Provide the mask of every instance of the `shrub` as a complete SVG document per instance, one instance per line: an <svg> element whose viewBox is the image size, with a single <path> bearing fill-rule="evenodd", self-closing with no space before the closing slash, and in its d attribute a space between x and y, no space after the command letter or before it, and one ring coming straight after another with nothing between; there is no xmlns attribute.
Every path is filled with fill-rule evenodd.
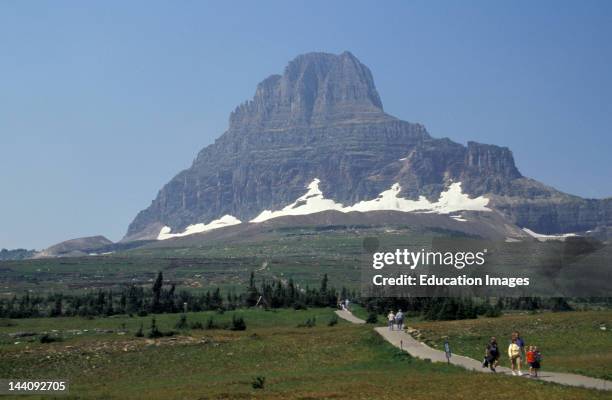
<svg viewBox="0 0 612 400"><path fill-rule="evenodd" d="M214 329L219 329L219 326L215 324L213 317L211 317L213 316L209 317L204 328L209 330Z"/></svg>
<svg viewBox="0 0 612 400"><path fill-rule="evenodd" d="M297 327L302 328L311 328L315 326L316 326L316 319L317 318L313 317L308 319L302 324L298 324Z"/></svg>
<svg viewBox="0 0 612 400"><path fill-rule="evenodd" d="M185 314L182 314L179 320L175 325L175 328L178 329L187 329L188 327L187 318Z"/></svg>
<svg viewBox="0 0 612 400"><path fill-rule="evenodd" d="M338 318L336 314L333 314L329 321L327 325L331 327L337 325L338 321Z"/></svg>
<svg viewBox="0 0 612 400"><path fill-rule="evenodd" d="M394 351L393 356L393 358L399 361L406 361L411 362L413 358L408 352L401 350L397 349L399 350Z"/></svg>
<svg viewBox="0 0 612 400"><path fill-rule="evenodd" d="M484 314L485 317L492 318L500 317L502 314L502 312L500 308L496 306L493 306L489 305L486 310Z"/></svg>
<svg viewBox="0 0 612 400"><path fill-rule="evenodd" d="M149 332L147 336L150 338L158 338L163 336L163 334L157 327L155 318L152 318L151 326Z"/></svg>
<svg viewBox="0 0 612 400"><path fill-rule="evenodd" d="M378 322L378 315L374 312L370 312L366 320L366 323L371 324L377 324Z"/></svg>
<svg viewBox="0 0 612 400"><path fill-rule="evenodd" d="M196 322L191 324L190 327L192 329L196 330L200 330L205 329L204 325L200 322L198 321Z"/></svg>
<svg viewBox="0 0 612 400"><path fill-rule="evenodd" d="M256 377L255 377L252 383L252 387L255 389L264 389L265 383L266 378L262 376L258 376Z"/></svg>
<svg viewBox="0 0 612 400"><path fill-rule="evenodd" d="M551 306L551 310L554 312L572 311L572 307L567 302L564 298L551 298L552 305Z"/></svg>
<svg viewBox="0 0 612 400"><path fill-rule="evenodd" d="M244 317L233 315L232 318L231 327L230 325L230 330L235 331L242 331L246 330L246 324L243 318Z"/></svg>
<svg viewBox="0 0 612 400"><path fill-rule="evenodd" d="M139 328L135 334L135 337L144 337L143 328L142 322Z"/></svg>
<svg viewBox="0 0 612 400"><path fill-rule="evenodd" d="M48 334L44 334L44 335L40 337L39 341L44 344L45 343L49 343L61 341L62 339L58 337L53 337Z"/></svg>

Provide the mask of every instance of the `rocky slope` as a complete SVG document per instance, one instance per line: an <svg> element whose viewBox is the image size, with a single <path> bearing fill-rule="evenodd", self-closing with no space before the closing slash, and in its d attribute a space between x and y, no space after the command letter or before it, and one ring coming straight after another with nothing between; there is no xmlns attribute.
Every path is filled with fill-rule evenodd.
<svg viewBox="0 0 612 400"><path fill-rule="evenodd" d="M351 54L347 52L341 54L311 53L300 56L289 63L282 75L273 75L259 84L252 100L239 106L230 116L229 129L211 145L201 150L191 167L181 172L162 188L150 206L139 213L129 227L124 241L156 238L164 225L177 232L192 224L208 223L227 214L247 222L266 210L278 210L290 204L305 193L307 185L318 178L321 190L327 198L346 205L373 199L396 183L400 184L402 197L415 199L422 195L434 202L452 182L461 182L463 191L471 196L485 196L490 199L490 206L515 224L543 234L605 229L612 224L612 200L587 200L565 194L521 175L508 148L471 142L466 146L444 139L432 138L423 126L399 120L385 113L370 71Z"/></svg>

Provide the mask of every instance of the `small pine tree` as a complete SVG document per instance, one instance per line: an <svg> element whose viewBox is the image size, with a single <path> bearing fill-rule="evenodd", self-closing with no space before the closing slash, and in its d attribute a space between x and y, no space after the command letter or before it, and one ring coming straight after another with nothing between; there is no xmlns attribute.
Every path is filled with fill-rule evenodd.
<svg viewBox="0 0 612 400"><path fill-rule="evenodd" d="M501 309L496 305L494 306L488 305L488 306L484 314L485 317L492 318L500 317L502 313Z"/></svg>
<svg viewBox="0 0 612 400"><path fill-rule="evenodd" d="M163 275L161 271L160 271L157 276L156 280L152 288L152 294L153 294L151 306L151 312L161 312L161 295L163 283Z"/></svg>
<svg viewBox="0 0 612 400"><path fill-rule="evenodd" d="M213 317L209 317L206 323L205 328L205 329L209 330L216 329L219 327L215 324Z"/></svg>
<svg viewBox="0 0 612 400"><path fill-rule="evenodd" d="M255 280L254 273L255 272L251 271L249 282L249 285L247 290L246 305L249 307L254 307L257 302L259 295L258 291L255 285Z"/></svg>
<svg viewBox="0 0 612 400"><path fill-rule="evenodd" d="M242 331L246 330L246 324L243 318L244 317L233 315L232 318L232 322L230 328L230 330L237 331Z"/></svg>
<svg viewBox="0 0 612 400"><path fill-rule="evenodd" d="M139 328L135 334L135 337L144 337L143 328L143 324L141 323Z"/></svg>
<svg viewBox="0 0 612 400"><path fill-rule="evenodd" d="M551 298L552 303L551 308L552 311L555 312L571 311L573 309L565 299L566 298L558 297L556 298Z"/></svg>
<svg viewBox="0 0 612 400"><path fill-rule="evenodd" d="M188 326L187 320L187 316L184 314L182 314L179 319L175 325L175 328L178 329L187 329L189 325Z"/></svg>
<svg viewBox="0 0 612 400"><path fill-rule="evenodd" d="M55 301L55 303L53 308L50 313L51 317L58 317L62 315L62 297L60 296L58 296Z"/></svg>
<svg viewBox="0 0 612 400"><path fill-rule="evenodd" d="M158 338L162 336L163 336L162 332L159 330L156 324L156 319L154 318L152 318L151 326L149 331L148 336L150 338Z"/></svg>
<svg viewBox="0 0 612 400"><path fill-rule="evenodd" d="M378 315L374 312L370 312L366 320L366 323L371 324L377 324L378 322Z"/></svg>

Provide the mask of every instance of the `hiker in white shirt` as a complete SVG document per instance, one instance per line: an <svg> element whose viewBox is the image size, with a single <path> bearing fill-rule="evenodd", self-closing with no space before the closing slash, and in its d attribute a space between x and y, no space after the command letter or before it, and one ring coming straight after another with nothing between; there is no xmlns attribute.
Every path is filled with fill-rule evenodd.
<svg viewBox="0 0 612 400"><path fill-rule="evenodd" d="M391 310L387 316L389 330L393 331L394 328L395 318L396 317L392 310Z"/></svg>

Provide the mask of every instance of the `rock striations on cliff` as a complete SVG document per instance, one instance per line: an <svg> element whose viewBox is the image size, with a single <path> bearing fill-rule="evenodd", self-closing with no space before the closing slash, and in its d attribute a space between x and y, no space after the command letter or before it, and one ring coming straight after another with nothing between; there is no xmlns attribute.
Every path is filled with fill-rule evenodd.
<svg viewBox="0 0 612 400"><path fill-rule="evenodd" d="M463 192L471 197L483 196L491 200L488 205L519 226L546 234L605 229L612 224L612 200L588 200L565 194L521 175L515 164L511 151L504 147L470 142L465 146L446 139L433 139L422 125L403 121L385 113L370 70L348 51L341 54L311 53L299 56L288 64L282 75L272 75L258 85L253 99L237 107L229 119L229 129L212 144L200 151L191 167L181 172L163 187L149 207L139 213L130 225L124 241L157 238L162 230L177 232L195 224L204 228L227 216L243 221L250 221L266 210L281 210L305 194L309 185L317 178L324 197L345 206L373 199L399 183L401 198L418 199L420 195L433 202L455 182L461 182Z"/></svg>

